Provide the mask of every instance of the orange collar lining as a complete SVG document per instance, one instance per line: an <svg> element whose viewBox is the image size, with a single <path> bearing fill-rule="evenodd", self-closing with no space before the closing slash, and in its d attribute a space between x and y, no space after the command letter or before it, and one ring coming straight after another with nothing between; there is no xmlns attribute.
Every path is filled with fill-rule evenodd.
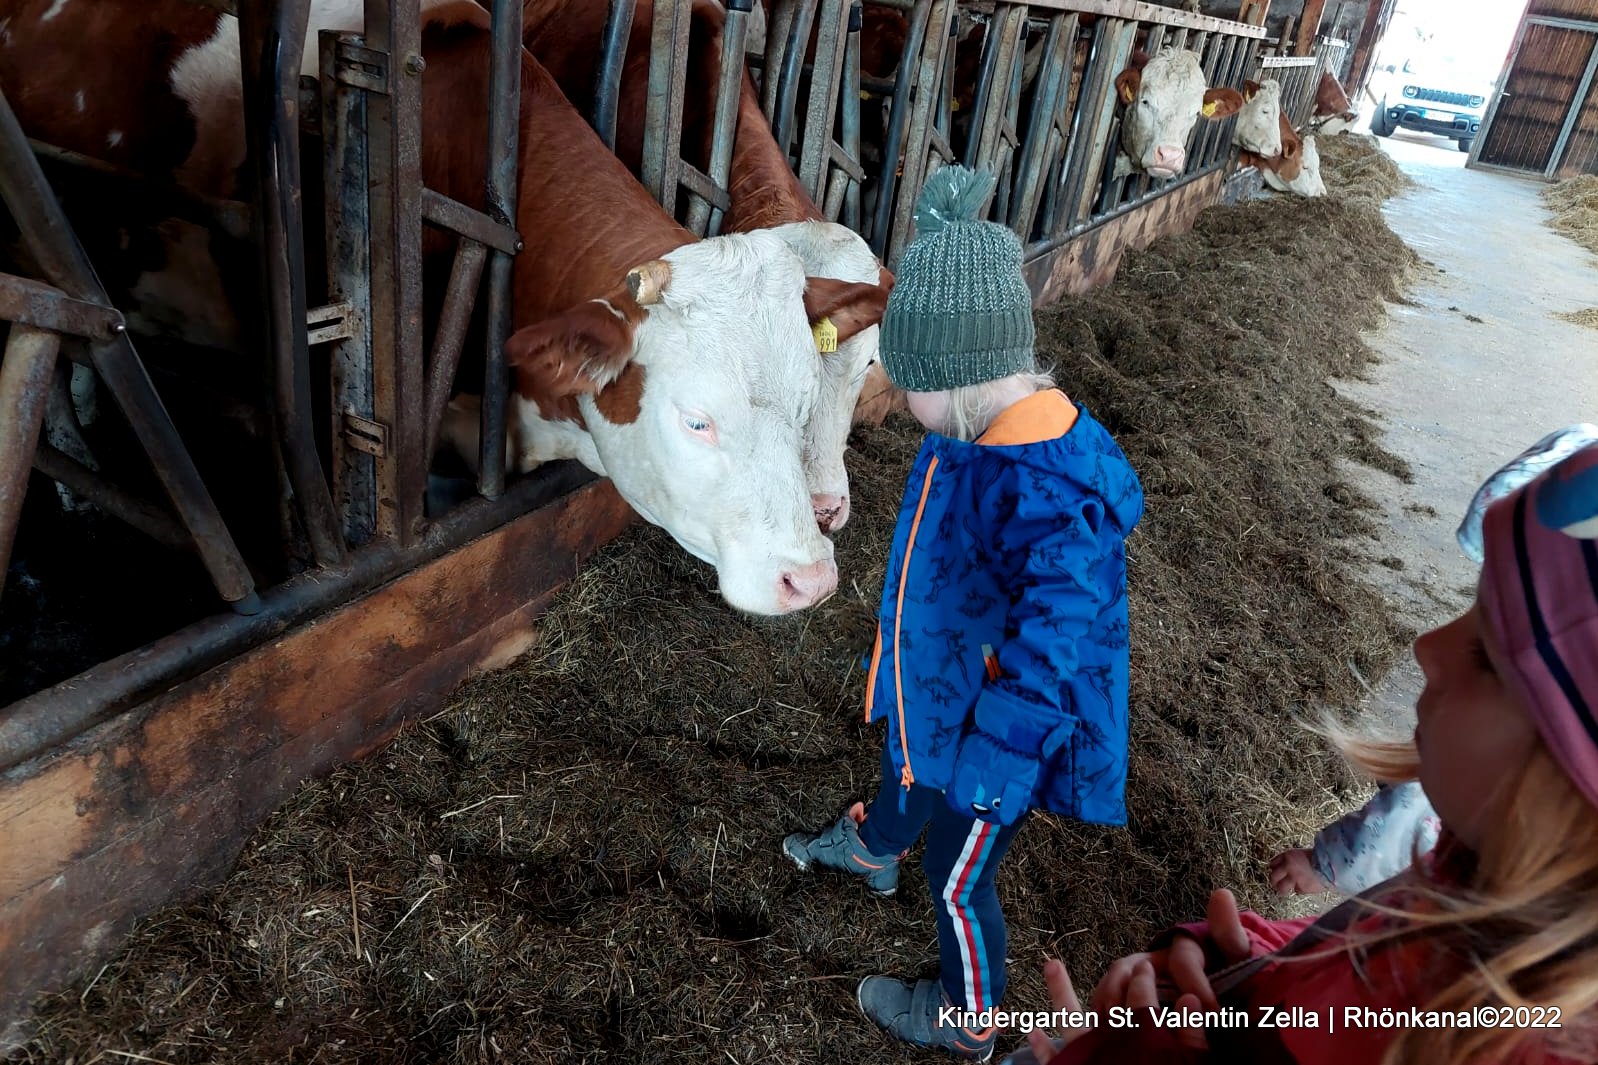
<svg viewBox="0 0 1598 1065"><path fill-rule="evenodd" d="M1069 432L1077 420L1079 410L1060 389L1047 389L1021 399L1000 413L987 430L976 442L986 446L1011 446L1037 443L1058 438Z"/></svg>

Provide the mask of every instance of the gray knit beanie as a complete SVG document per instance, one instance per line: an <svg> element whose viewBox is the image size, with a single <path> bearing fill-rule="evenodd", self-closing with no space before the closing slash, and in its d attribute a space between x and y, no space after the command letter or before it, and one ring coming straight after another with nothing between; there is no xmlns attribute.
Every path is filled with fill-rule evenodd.
<svg viewBox="0 0 1598 1065"><path fill-rule="evenodd" d="M1003 225L979 220L980 211L995 183L990 172L946 165L927 179L918 198L915 215L917 236L903 254L881 324L880 352L884 369L896 387L915 392L940 391L981 383L1035 368L1031 294L1022 274L1022 245L1013 232Z"/></svg>

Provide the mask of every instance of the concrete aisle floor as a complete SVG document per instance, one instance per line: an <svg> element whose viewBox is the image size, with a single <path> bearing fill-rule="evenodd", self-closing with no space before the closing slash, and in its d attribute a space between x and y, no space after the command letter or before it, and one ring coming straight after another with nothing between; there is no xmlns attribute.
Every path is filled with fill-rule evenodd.
<svg viewBox="0 0 1598 1065"><path fill-rule="evenodd" d="M1418 186L1389 201L1384 210L1390 227L1430 264L1409 294L1414 306L1391 306L1383 327L1366 338L1382 357L1370 381L1346 384L1344 393L1380 414L1385 446L1411 463L1415 479L1409 485L1363 467L1350 467L1350 477L1382 505L1386 519L1383 541L1370 547L1371 572L1413 625L1424 631L1467 607L1478 570L1455 541L1455 530L1478 484L1505 461L1551 430L1579 421L1598 422L1598 332L1554 318L1554 313L1598 306L1598 259L1546 227L1541 182L1464 168L1465 157L1447 140L1402 132L1381 144ZM1408 656L1375 690L1371 710L1395 723L1409 722L1423 678ZM1403 560L1403 570L1387 569L1374 560L1393 557Z"/></svg>

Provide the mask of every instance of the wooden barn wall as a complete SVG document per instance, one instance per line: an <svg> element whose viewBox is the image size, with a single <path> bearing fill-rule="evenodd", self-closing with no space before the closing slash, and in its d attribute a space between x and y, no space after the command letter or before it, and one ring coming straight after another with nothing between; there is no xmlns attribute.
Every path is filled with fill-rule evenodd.
<svg viewBox="0 0 1598 1065"><path fill-rule="evenodd" d="M1505 85L1506 97L1500 102L1479 157L1484 164L1541 172L1546 168L1570 108L1573 93L1584 72L1598 35L1578 30L1540 25L1528 25L1514 66ZM1550 6L1598 6L1598 0L1540 0Z"/></svg>
<svg viewBox="0 0 1598 1065"><path fill-rule="evenodd" d="M1598 0L1531 0L1528 6L1528 13L1535 16L1558 17L1585 20L1598 20Z"/></svg>

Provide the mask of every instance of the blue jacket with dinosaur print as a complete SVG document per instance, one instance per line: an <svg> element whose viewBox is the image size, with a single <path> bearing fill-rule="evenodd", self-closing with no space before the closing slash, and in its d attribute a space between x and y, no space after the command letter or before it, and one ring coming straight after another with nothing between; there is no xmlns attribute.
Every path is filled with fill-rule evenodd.
<svg viewBox="0 0 1598 1065"><path fill-rule="evenodd" d="M1047 390L1014 404L973 444L929 433L910 473L893 540L867 689L867 720L887 719L890 755L905 790L914 782L943 791L951 807L981 819L1008 824L1035 806L1094 823L1124 824L1128 742L1128 618L1124 540L1142 517L1143 495L1136 473L1106 430L1058 390Z"/></svg>

